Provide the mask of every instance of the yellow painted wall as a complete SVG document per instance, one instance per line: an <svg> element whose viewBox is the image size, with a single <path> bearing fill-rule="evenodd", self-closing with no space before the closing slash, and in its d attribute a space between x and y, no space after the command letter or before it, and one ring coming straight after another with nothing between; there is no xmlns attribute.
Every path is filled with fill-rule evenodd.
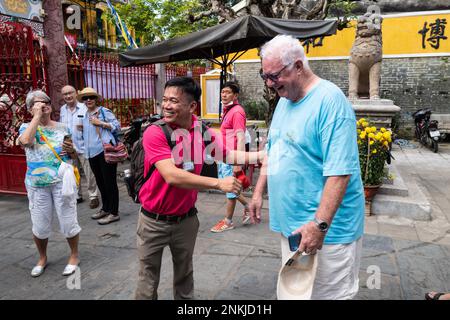
<svg viewBox="0 0 450 320"><path fill-rule="evenodd" d="M408 16L394 17L384 16L382 25L383 45L383 55L406 55L429 54L450 54L450 10L443 13L439 14L425 14L418 16ZM309 53L306 55L311 58L330 57L348 57L355 38L355 23L352 28L348 28L336 33L338 34L323 38L323 47L315 47L309 46ZM422 35L418 33L424 26L424 22L427 22L427 28L431 29L429 25L439 19L446 19L444 34L447 38L446 40L440 39L440 44L438 49L431 47L429 42L425 41L426 48L422 49ZM259 59L257 49L253 49L246 52L239 60L255 59ZM430 36L430 30L426 35Z"/></svg>

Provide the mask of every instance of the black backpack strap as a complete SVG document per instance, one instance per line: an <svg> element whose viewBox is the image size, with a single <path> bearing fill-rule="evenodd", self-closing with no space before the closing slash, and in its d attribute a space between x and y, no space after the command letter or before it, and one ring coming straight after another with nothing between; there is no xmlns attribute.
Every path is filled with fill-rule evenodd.
<svg viewBox="0 0 450 320"><path fill-rule="evenodd" d="M171 135L173 131L172 130L166 123L162 121L161 123L157 123L157 124L162 130L165 135L167 141L169 145L171 150L175 147L176 143L172 140Z"/></svg>
<svg viewBox="0 0 450 320"><path fill-rule="evenodd" d="M205 147L206 157L205 155L204 161L201 172L200 173L201 176L217 178L217 165L214 161L211 163L209 163L210 159L206 163L208 156L211 157L211 153L210 152L208 153L207 147L212 143L211 138L212 138L211 133L209 130L210 129L206 123L202 121L202 139L204 143Z"/></svg>
<svg viewBox="0 0 450 320"><path fill-rule="evenodd" d="M211 136L209 132L208 133L209 127L205 124L206 123L202 121L201 123L202 125L202 137L203 141L205 144L205 149L211 142ZM205 135L205 134L207 134L206 138Z"/></svg>
<svg viewBox="0 0 450 320"><path fill-rule="evenodd" d="M156 125L160 127L162 130L166 138L168 145L172 151L175 146L176 145L174 141L172 141L171 136L172 131L168 125L163 120L159 120L152 124L152 125ZM157 167L153 163L147 174L144 178L143 184L142 185L149 179Z"/></svg>
<svg viewBox="0 0 450 320"><path fill-rule="evenodd" d="M149 170L149 171L146 176L145 176L143 181L142 186L147 182L153 173L156 168L157 167L153 164Z"/></svg>

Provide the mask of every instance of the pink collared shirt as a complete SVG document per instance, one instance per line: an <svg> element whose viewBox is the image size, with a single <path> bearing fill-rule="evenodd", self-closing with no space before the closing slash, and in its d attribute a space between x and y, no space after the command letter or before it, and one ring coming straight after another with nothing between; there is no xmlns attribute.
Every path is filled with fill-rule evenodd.
<svg viewBox="0 0 450 320"><path fill-rule="evenodd" d="M237 138L236 133L241 130L245 135L246 125L246 115L245 111L236 99L231 105L225 107L221 125L220 129L222 134L223 143L228 150L237 150Z"/></svg>
<svg viewBox="0 0 450 320"><path fill-rule="evenodd" d="M159 161L173 158L175 162L176 167L183 168L182 162L185 152L187 152L187 158L185 162L193 161L194 165L194 170L192 173L199 175L203 167L205 145L202 140L199 128L201 125L198 121L196 116L193 116L193 122L189 131L172 127L175 133L176 139L176 145L173 150L170 149L163 131L159 126L153 125L146 130L143 137L143 147L145 152L144 165L144 176L146 176L152 165ZM160 174L156 168L151 177L141 188L139 194L139 198L143 208L147 211L160 214L175 215L181 215L187 213L191 208L195 206L198 191L195 189L184 189L168 185ZM208 150L212 148L217 152L221 152L222 156L227 155L220 138L211 128L209 132L212 138Z"/></svg>

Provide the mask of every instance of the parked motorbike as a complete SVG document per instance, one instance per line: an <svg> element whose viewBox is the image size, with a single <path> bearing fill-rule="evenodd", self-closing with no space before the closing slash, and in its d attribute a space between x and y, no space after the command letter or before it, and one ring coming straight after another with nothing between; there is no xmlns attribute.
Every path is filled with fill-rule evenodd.
<svg viewBox="0 0 450 320"><path fill-rule="evenodd" d="M436 154L438 151L438 145L440 137L440 133L438 129L438 120L430 120L430 117L433 111L429 108L423 108L425 109L420 109L413 113L413 117L415 122L415 137L424 145L430 147Z"/></svg>

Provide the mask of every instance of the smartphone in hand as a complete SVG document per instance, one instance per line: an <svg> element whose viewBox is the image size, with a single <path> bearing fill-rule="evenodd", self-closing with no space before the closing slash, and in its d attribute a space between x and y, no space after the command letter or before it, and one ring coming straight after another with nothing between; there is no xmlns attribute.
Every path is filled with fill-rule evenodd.
<svg viewBox="0 0 450 320"><path fill-rule="evenodd" d="M292 252L297 251L299 247L301 241L301 237L302 237L301 233L296 233L298 234L291 234L288 238L289 245L291 253Z"/></svg>
<svg viewBox="0 0 450 320"><path fill-rule="evenodd" d="M71 134L66 134L63 139L63 141L71 141L72 139L72 138Z"/></svg>

